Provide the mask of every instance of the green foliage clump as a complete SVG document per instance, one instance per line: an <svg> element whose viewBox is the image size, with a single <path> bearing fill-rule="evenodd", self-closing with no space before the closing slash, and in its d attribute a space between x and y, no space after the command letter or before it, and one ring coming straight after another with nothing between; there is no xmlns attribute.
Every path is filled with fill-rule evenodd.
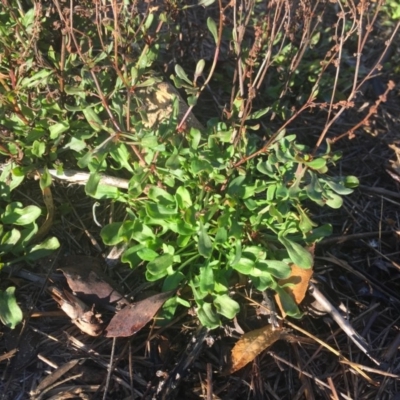
<svg viewBox="0 0 400 400"><path fill-rule="evenodd" d="M289 276L293 265L311 269L314 259L306 248L331 233L331 225L314 223L311 211L324 206L336 209L342 206L342 197L351 193L359 181L354 177L332 176L331 169L341 157L327 145L323 152L317 150L329 128L342 113L353 106L356 94L374 70L347 79L360 68L362 47L357 49L357 59L352 59L344 47L356 35L364 17L350 4L340 13L338 25L320 26L323 12L329 12L329 5L313 10L300 8L286 14L285 7L272 6L257 12L262 2L248 2L249 8L237 10L235 19L221 17L231 7L221 8L202 22L213 53L186 64L174 62L175 75L168 76L177 88L185 91L190 109L182 111L182 100L171 94L171 111L153 124L148 124L148 101L141 93L157 97L157 84L167 79L161 77L169 54L178 49L183 27L175 21L178 14L192 10L178 1L166 9L140 11L125 4L117 9L77 8L72 14L56 7L48 12L39 6L25 11L18 2L0 10L0 87L1 161L8 161L0 177L0 257L34 259L59 245L54 238L34 243L42 210L35 205L20 203L12 192L32 171L42 170L41 187L46 188L53 184L46 168L55 169L59 174L78 169L90 172L84 193L106 204L119 202L125 209L124 215L101 229L101 237L107 246L124 245L122 261L132 268L144 266L147 281L158 282L163 291L181 289L163 307L164 318L172 318L178 306L195 307L200 322L211 329L220 326L223 317L233 319L241 309L233 293L244 280L260 291L271 289L278 293L288 316L299 317L301 313L280 282ZM214 78L224 88L229 88L225 119L209 117L206 128L198 129L184 123L192 108L201 106L200 98ZM286 127L303 113L315 109L326 112L328 118L314 150L303 144L295 134L286 134ZM105 184L104 175L127 179L124 186ZM223 42L231 34L231 55L222 55ZM226 76L217 69L218 59L226 56ZM350 67L339 74L342 55ZM235 21L236 27L224 26L225 21ZM213 1L198 3L210 7ZM300 35L296 27L304 27Z"/></svg>

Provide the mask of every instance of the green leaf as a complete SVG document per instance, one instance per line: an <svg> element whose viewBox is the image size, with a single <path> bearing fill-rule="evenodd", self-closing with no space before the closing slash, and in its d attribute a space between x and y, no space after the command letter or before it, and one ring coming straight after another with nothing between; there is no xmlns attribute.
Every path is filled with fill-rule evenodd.
<svg viewBox="0 0 400 400"><path fill-rule="evenodd" d="M225 228L221 227L222 228L218 228L218 229L215 236L215 243L223 244L227 242L228 238L227 230Z"/></svg>
<svg viewBox="0 0 400 400"><path fill-rule="evenodd" d="M116 223L112 223L105 226L101 229L100 235L105 245L113 246L123 241L123 236L119 231L121 227L124 224L121 222L114 222Z"/></svg>
<svg viewBox="0 0 400 400"><path fill-rule="evenodd" d="M85 190L86 194L93 196L95 195L100 181L100 174L96 172L91 172L88 180L85 186Z"/></svg>
<svg viewBox="0 0 400 400"><path fill-rule="evenodd" d="M212 304L208 303L203 303L197 310L197 314L200 321L202 325L210 329L214 329L220 326L220 320L217 314L214 310Z"/></svg>
<svg viewBox="0 0 400 400"><path fill-rule="evenodd" d="M121 201L123 201L120 190L116 187L102 184L98 184L97 188L95 193L91 195L94 199L102 200L105 199L117 199Z"/></svg>
<svg viewBox="0 0 400 400"><path fill-rule="evenodd" d="M34 261L44 257L48 256L58 249L60 245L58 239L54 237L52 237L47 239L41 243L30 248L27 252L27 259L31 261Z"/></svg>
<svg viewBox="0 0 400 400"><path fill-rule="evenodd" d="M22 208L22 204L18 202L14 202L7 205L5 210L1 217L2 222L5 224L12 224L24 226L29 224L33 222L40 216L41 212L40 208L36 206L32 205Z"/></svg>
<svg viewBox="0 0 400 400"><path fill-rule="evenodd" d="M103 123L93 109L93 106L86 106L82 111L87 121L94 131L99 132L102 130Z"/></svg>
<svg viewBox="0 0 400 400"><path fill-rule="evenodd" d="M190 145L191 149L196 150L197 150L198 147L201 139L201 133L198 129L194 128L191 128L189 135L191 139L190 141Z"/></svg>
<svg viewBox="0 0 400 400"><path fill-rule="evenodd" d="M21 309L18 305L15 296L15 287L9 287L4 291L0 291L0 319L2 323L10 329L14 329L18 324L22 322L23 318L23 314Z"/></svg>
<svg viewBox="0 0 400 400"><path fill-rule="evenodd" d="M155 186L151 186L149 189L148 193L148 197L157 203L160 203L165 205L174 204L175 206L175 201L174 196L173 196L163 189Z"/></svg>
<svg viewBox="0 0 400 400"><path fill-rule="evenodd" d="M16 229L12 229L12 230L7 232L2 235L0 234L1 239L0 246L0 253L6 254L14 249L21 237L21 235L20 231Z"/></svg>
<svg viewBox="0 0 400 400"><path fill-rule="evenodd" d="M210 257L212 253L212 242L205 229L202 222L200 220L200 228L198 233L199 237L198 242L198 246L199 254L206 258Z"/></svg>
<svg viewBox="0 0 400 400"><path fill-rule="evenodd" d="M177 190L175 195L177 202L179 208L185 210L193 204L191 198L190 193L184 186L180 186Z"/></svg>
<svg viewBox="0 0 400 400"><path fill-rule="evenodd" d="M170 169L175 170L179 169L181 165L180 158L178 154L172 154L166 161L165 166Z"/></svg>
<svg viewBox="0 0 400 400"><path fill-rule="evenodd" d="M341 207L343 203L343 199L338 195L331 191L327 191L326 194L327 198L325 199L325 203L330 207L334 209L338 209Z"/></svg>
<svg viewBox="0 0 400 400"><path fill-rule="evenodd" d="M128 263L131 269L132 268L133 269L139 266L142 262L142 261L137 254L138 251L144 247L144 245L138 244L140 245L133 246L124 251L121 257L121 261L124 263Z"/></svg>
<svg viewBox="0 0 400 400"><path fill-rule="evenodd" d="M219 314L223 315L224 316L229 319L233 319L239 312L240 311L240 307L238 303L234 300L227 294L222 294L224 295L219 295L215 297L213 302Z"/></svg>
<svg viewBox="0 0 400 400"><path fill-rule="evenodd" d="M217 27L215 22L210 16L207 20L207 26L213 37L216 44L218 43L218 38Z"/></svg>
<svg viewBox="0 0 400 400"><path fill-rule="evenodd" d="M299 209L300 218L299 227L302 232L305 233L309 232L317 224L313 223L313 222L303 210Z"/></svg>
<svg viewBox="0 0 400 400"><path fill-rule="evenodd" d="M198 78L199 77L201 76L205 67L205 61L206 60L202 59L198 61L196 65L196 68L194 76L194 82L196 82ZM215 0L211 0L213 1Z"/></svg>
<svg viewBox="0 0 400 400"><path fill-rule="evenodd" d="M248 275L252 272L255 265L254 261L248 258L245 258L243 257L239 259L239 261L233 264L232 267L233 268L239 272L243 274Z"/></svg>
<svg viewBox="0 0 400 400"><path fill-rule="evenodd" d="M176 64L175 67L175 72L179 78L183 80L189 84L190 85L192 85L192 83L189 79L187 75L183 69L179 64Z"/></svg>
<svg viewBox="0 0 400 400"><path fill-rule="evenodd" d="M282 306L284 310L287 315L293 318L301 318L303 314L300 311L292 297L282 288L277 285L273 288L277 293L278 294L281 301Z"/></svg>
<svg viewBox="0 0 400 400"><path fill-rule="evenodd" d="M46 148L45 144L46 143L35 140L33 143L32 148L32 154L39 158L41 158L45 152Z"/></svg>
<svg viewBox="0 0 400 400"><path fill-rule="evenodd" d="M359 181L357 177L355 176L348 176L344 178L344 182L346 187L353 188L353 189L359 186ZM400 6L399 4L399 8L400 10Z"/></svg>
<svg viewBox="0 0 400 400"><path fill-rule="evenodd" d="M175 206L174 208L156 204L146 203L145 207L148 216L155 219L159 219L161 220L176 217L178 214L177 208Z"/></svg>
<svg viewBox="0 0 400 400"><path fill-rule="evenodd" d="M275 284L275 282L271 275L265 272L258 276L251 276L251 277L253 284L257 290L262 291L267 290L265 289L272 288Z"/></svg>
<svg viewBox="0 0 400 400"><path fill-rule="evenodd" d="M263 116L271 110L271 107L269 107L256 111L248 116L246 119L248 120L257 119L261 118Z"/></svg>
<svg viewBox="0 0 400 400"><path fill-rule="evenodd" d="M322 158L318 158L308 162L304 162L304 164L313 169L318 170L326 166L326 160Z"/></svg>
<svg viewBox="0 0 400 400"><path fill-rule="evenodd" d="M271 275L277 278L282 279L288 278L291 272L291 267L286 263L282 261L276 260L262 260L256 263L256 268L269 273Z"/></svg>
<svg viewBox="0 0 400 400"><path fill-rule="evenodd" d="M193 107L197 105L198 97L194 95L192 96L187 97L187 104L191 107Z"/></svg>
<svg viewBox="0 0 400 400"><path fill-rule="evenodd" d="M317 228L314 228L305 239L307 243L314 243L322 239L331 235L332 233L332 225L330 224L325 224Z"/></svg>
<svg viewBox="0 0 400 400"><path fill-rule="evenodd" d="M212 266L209 264L200 267L200 272L199 276L200 282L200 291L203 293L211 293L214 289L214 274Z"/></svg>
<svg viewBox="0 0 400 400"><path fill-rule="evenodd" d="M163 282L162 291L168 291L176 289L182 281L186 278L184 274L180 271L176 271L172 274L167 276Z"/></svg>
<svg viewBox="0 0 400 400"><path fill-rule="evenodd" d="M244 182L246 178L246 176L242 175L240 175L236 177L229 183L227 192L229 196L243 198L245 194L245 187Z"/></svg>
<svg viewBox="0 0 400 400"><path fill-rule="evenodd" d="M191 169L194 174L197 174L203 171L210 173L213 171L213 168L209 161L205 160L198 159L194 159L191 163Z"/></svg>
<svg viewBox="0 0 400 400"><path fill-rule="evenodd" d="M214 0L199 0L198 5L201 6L206 7L211 5L216 1Z"/></svg>
<svg viewBox="0 0 400 400"><path fill-rule="evenodd" d="M284 245L287 251L292 262L298 266L306 269L312 267L313 263L313 258L310 252L309 252L297 243L290 240L282 236L278 236L279 241Z"/></svg>
<svg viewBox="0 0 400 400"><path fill-rule="evenodd" d="M46 188L51 186L52 180L51 176L47 168L48 167L45 167L43 173L41 173L40 178L40 187L42 191Z"/></svg>
<svg viewBox="0 0 400 400"><path fill-rule="evenodd" d="M70 127L68 121L62 121L50 126L49 129L50 133L50 137L53 141L54 140L58 139L61 135L63 133L67 131Z"/></svg>
<svg viewBox="0 0 400 400"><path fill-rule="evenodd" d="M344 184L330 180L325 180L326 184L335 192L340 195L347 195L352 193L354 189L346 187Z"/></svg>
<svg viewBox="0 0 400 400"><path fill-rule="evenodd" d="M173 256L169 254L164 254L155 259L151 261L147 264L147 269L152 275L156 275L157 276L161 274L167 275L167 270L173 263Z"/></svg>
<svg viewBox="0 0 400 400"><path fill-rule="evenodd" d="M159 255L158 253L151 249L146 247L144 247L138 251L137 254L142 260L147 261L152 261L156 259Z"/></svg>

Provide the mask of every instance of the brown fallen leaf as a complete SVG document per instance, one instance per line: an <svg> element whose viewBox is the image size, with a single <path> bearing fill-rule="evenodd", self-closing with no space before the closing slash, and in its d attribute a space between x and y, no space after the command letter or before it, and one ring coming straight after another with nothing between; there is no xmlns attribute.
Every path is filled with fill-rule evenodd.
<svg viewBox="0 0 400 400"><path fill-rule="evenodd" d="M69 316L74 324L83 332L91 336L98 336L103 332L104 326L103 322L100 317L102 315L94 313L94 308L91 308L78 298L65 290L61 290L54 286L48 287L54 300L59 304L61 309Z"/></svg>
<svg viewBox="0 0 400 400"><path fill-rule="evenodd" d="M271 325L266 325L268 326L245 333L236 343L231 352L231 362L228 368L223 373L223 375L229 375L239 370L252 361L262 352L278 340L284 337L286 330L279 328L275 328Z"/></svg>
<svg viewBox="0 0 400 400"><path fill-rule="evenodd" d="M110 303L116 302L121 305L127 305L129 303L118 290L116 285L102 270L101 262L96 258L84 256L69 256L59 261L59 268L63 273L71 290L78 296L88 303L106 305Z"/></svg>
<svg viewBox="0 0 400 400"><path fill-rule="evenodd" d="M294 264L291 267L291 273L288 278L279 280L278 282L281 287L288 284L292 285L284 287L284 290L290 295L298 306L303 300L307 292L310 280L313 274L313 268L305 269L301 268ZM287 316L286 315L281 302L278 294L276 294L275 299L283 317ZM308 249L314 256L314 247Z"/></svg>
<svg viewBox="0 0 400 400"><path fill-rule="evenodd" d="M164 303L167 300L171 297L172 291L170 291L148 297L144 300L128 305L118 312L111 320L106 329L106 337L128 337L134 334L144 327L155 315Z"/></svg>

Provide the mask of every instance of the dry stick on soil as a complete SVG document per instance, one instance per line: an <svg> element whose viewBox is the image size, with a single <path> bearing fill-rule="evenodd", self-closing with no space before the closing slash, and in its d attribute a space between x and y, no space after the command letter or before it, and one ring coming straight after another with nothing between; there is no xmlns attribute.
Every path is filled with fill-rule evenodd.
<svg viewBox="0 0 400 400"><path fill-rule="evenodd" d="M114 361L115 347L117 338L114 337L112 342L112 346L110 358L107 375L106 382L103 395L103 400L106 400L107 398L107 394L110 383L112 372L113 374L114 367L113 365Z"/></svg>
<svg viewBox="0 0 400 400"><path fill-rule="evenodd" d="M212 375L212 365L211 363L207 363L207 400L213 400L213 392Z"/></svg>
<svg viewBox="0 0 400 400"><path fill-rule="evenodd" d="M337 310L326 298L318 289L311 281L309 284L310 287L309 292L324 310L331 315L331 316L347 335L365 355L366 354L375 364L380 365L380 363L371 356L370 351L369 345L363 337L356 332L349 322L345 320Z"/></svg>

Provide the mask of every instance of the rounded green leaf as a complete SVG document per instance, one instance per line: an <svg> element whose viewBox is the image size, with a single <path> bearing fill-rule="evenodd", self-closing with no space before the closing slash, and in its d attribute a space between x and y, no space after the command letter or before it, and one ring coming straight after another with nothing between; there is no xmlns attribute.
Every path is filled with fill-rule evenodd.
<svg viewBox="0 0 400 400"><path fill-rule="evenodd" d="M192 205L192 201L191 199L190 192L184 186L180 186L177 190L175 195L178 205L179 208L185 210Z"/></svg>
<svg viewBox="0 0 400 400"><path fill-rule="evenodd" d="M41 212L40 208L36 206L32 205L22 208L22 204L18 202L14 202L7 205L5 210L1 218L2 222L5 224L13 224L23 226L27 225L33 222L40 216Z"/></svg>
<svg viewBox="0 0 400 400"><path fill-rule="evenodd" d="M233 268L239 272L243 274L247 275L251 273L255 265L254 261L250 259L241 257L238 262L232 265Z"/></svg>
<svg viewBox="0 0 400 400"><path fill-rule="evenodd" d="M275 285L275 281L269 273L264 272L259 276L251 276L252 281L255 288L260 291L263 291L274 286Z"/></svg>
<svg viewBox="0 0 400 400"><path fill-rule="evenodd" d="M171 266L173 263L173 256L169 254L164 254L151 261L147 264L147 270L153 275L159 275L164 273L167 274L167 268Z"/></svg>
<svg viewBox="0 0 400 400"><path fill-rule="evenodd" d="M200 269L199 279L200 281L200 291L203 293L211 293L214 289L214 274L213 269L211 265L207 264L206 266L201 266Z"/></svg>
<svg viewBox="0 0 400 400"><path fill-rule="evenodd" d="M290 240L282 236L278 237L280 242L284 245L287 251L292 262L298 266L302 268L311 268L313 264L313 258L310 252L309 252L297 243Z"/></svg>
<svg viewBox="0 0 400 400"><path fill-rule="evenodd" d="M233 319L238 313L240 311L240 307L238 303L234 300L227 294L222 294L224 295L219 295L214 298L214 302L213 302L219 314L223 315L224 316L229 319Z"/></svg>
<svg viewBox="0 0 400 400"><path fill-rule="evenodd" d="M342 206L343 202L343 199L338 195L333 192L330 191L325 194L329 197L324 201L330 207L334 209L338 209Z"/></svg>
<svg viewBox="0 0 400 400"><path fill-rule="evenodd" d="M173 290L177 288L181 282L185 279L185 275L181 272L179 271L175 271L172 275L168 275L166 278L163 283L162 290L163 292Z"/></svg>
<svg viewBox="0 0 400 400"><path fill-rule="evenodd" d="M326 160L323 158L318 158L309 162L305 162L304 164L313 169L318 170L326 166Z"/></svg>
<svg viewBox="0 0 400 400"><path fill-rule="evenodd" d="M23 318L23 314L21 309L18 305L15 296L15 287L9 287L4 291L0 291L0 319L3 324L9 328L14 329L18 324L22 322Z"/></svg>
<svg viewBox="0 0 400 400"><path fill-rule="evenodd" d="M198 246L199 254L206 258L210 258L212 251L212 244L211 240L206 231L202 223L200 221L200 229L198 235L199 233Z"/></svg>
<svg viewBox="0 0 400 400"><path fill-rule="evenodd" d="M27 258L31 261L37 260L41 258L45 257L49 255L59 248L60 245L58 239L54 237L51 237L39 244L31 247L27 252Z"/></svg>
<svg viewBox="0 0 400 400"><path fill-rule="evenodd" d="M280 279L284 279L288 277L290 275L291 271L291 267L286 263L282 261L274 260L263 260L256 263L256 268L257 268L263 271L267 272L273 276Z"/></svg>
<svg viewBox="0 0 400 400"><path fill-rule="evenodd" d="M117 244L123 241L123 235L121 235L119 231L123 224L122 222L116 222L107 225L102 228L100 235L103 241L106 245L112 246Z"/></svg>
<svg viewBox="0 0 400 400"><path fill-rule="evenodd" d="M208 303L204 303L202 306L197 309L197 314L200 321L202 325L210 329L214 329L220 326L220 320L217 314L214 310L212 304Z"/></svg>
<svg viewBox="0 0 400 400"><path fill-rule="evenodd" d="M283 289L280 287L276 285L277 286L273 288L277 293L278 294L283 308L286 314L291 317L296 318L301 318L303 314L300 311L292 297Z"/></svg>

